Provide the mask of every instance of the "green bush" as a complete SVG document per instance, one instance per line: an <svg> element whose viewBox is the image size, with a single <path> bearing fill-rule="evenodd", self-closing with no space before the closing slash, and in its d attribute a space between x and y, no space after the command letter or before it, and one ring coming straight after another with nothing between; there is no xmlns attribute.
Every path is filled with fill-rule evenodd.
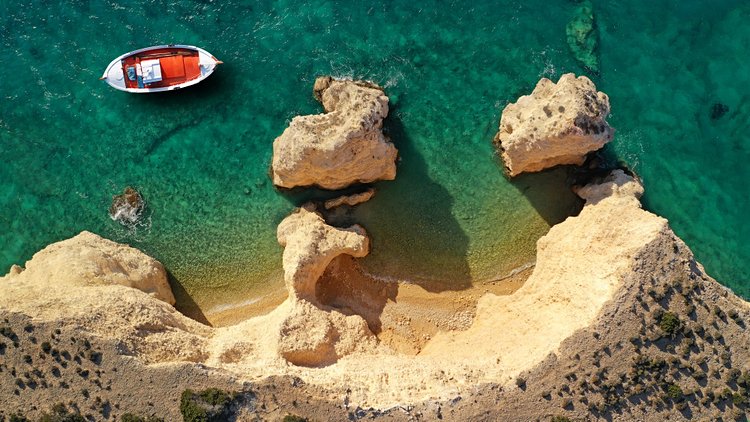
<svg viewBox="0 0 750 422"><path fill-rule="evenodd" d="M209 420L207 410L194 401L194 394L192 390L186 389L181 396L180 411L183 417L184 422L208 422Z"/></svg>
<svg viewBox="0 0 750 422"><path fill-rule="evenodd" d="M68 411L64 404L60 403L53 405L51 414L46 413L41 416L40 422L86 422L83 416L78 412L72 413Z"/></svg>
<svg viewBox="0 0 750 422"><path fill-rule="evenodd" d="M215 388L210 388L199 393L199 395L204 402L213 406L224 406L231 401L231 399L228 393L222 390Z"/></svg>
<svg viewBox="0 0 750 422"><path fill-rule="evenodd" d="M746 399L743 395L738 393L734 393L732 396L732 401L735 406L741 406L745 404L746 404Z"/></svg>
<svg viewBox="0 0 750 422"><path fill-rule="evenodd" d="M683 391L678 385L674 384L670 384L667 389L667 396L671 399L675 401L681 401L684 399L684 395Z"/></svg>
<svg viewBox="0 0 750 422"><path fill-rule="evenodd" d="M240 397L238 394L231 394L225 391L214 388L211 388L197 393L187 388L181 395L180 409L184 422L217 422L227 420L231 415L231 406L234 400Z"/></svg>
<svg viewBox="0 0 750 422"><path fill-rule="evenodd" d="M667 334L672 335L676 332L680 325L680 321L678 317L674 313L670 312L665 312L661 317L659 321L659 325L662 330Z"/></svg>

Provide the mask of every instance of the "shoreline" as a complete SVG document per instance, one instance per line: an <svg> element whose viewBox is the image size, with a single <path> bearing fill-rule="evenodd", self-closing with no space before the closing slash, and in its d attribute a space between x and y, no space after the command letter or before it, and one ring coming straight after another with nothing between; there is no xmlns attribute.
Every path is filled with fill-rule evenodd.
<svg viewBox="0 0 750 422"><path fill-rule="evenodd" d="M391 299L399 306L386 307L384 314L388 312L398 312L406 318L423 313L425 309L433 307L453 309L453 312L473 314L480 297L488 292L497 295L511 295L522 286L533 271L535 263L528 263L518 267L503 275L489 280L472 282L471 287L454 290L444 290L440 292L431 292L428 285L397 278L373 275L362 268L361 264L353 260L345 265L339 265L337 277L360 278L360 283L370 283L374 286L389 286L396 287L398 294ZM289 295L282 283L275 283L253 291L261 294L236 302L219 303L204 311L204 315L212 327L227 327L252 318L269 314L282 305ZM188 314L183 314L192 319L196 319ZM412 306L404 306L408 302Z"/></svg>

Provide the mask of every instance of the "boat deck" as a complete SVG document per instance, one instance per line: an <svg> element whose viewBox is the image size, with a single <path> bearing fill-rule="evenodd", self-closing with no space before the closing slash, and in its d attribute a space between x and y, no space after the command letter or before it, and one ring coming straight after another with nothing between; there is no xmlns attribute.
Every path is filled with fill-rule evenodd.
<svg viewBox="0 0 750 422"><path fill-rule="evenodd" d="M162 49L157 49L127 57L121 61L125 85L128 88L159 88L177 85L197 78L201 76L201 71L198 51L191 50L180 48L166 48ZM161 71L161 81L143 84L141 74L140 63L147 60L158 60ZM128 67L134 68L130 73L134 72L138 75L132 79L128 76Z"/></svg>

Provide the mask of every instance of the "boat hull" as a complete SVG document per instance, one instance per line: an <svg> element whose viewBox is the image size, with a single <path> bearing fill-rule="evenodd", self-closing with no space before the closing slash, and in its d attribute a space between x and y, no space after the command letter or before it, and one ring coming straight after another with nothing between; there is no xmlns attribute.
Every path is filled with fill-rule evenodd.
<svg viewBox="0 0 750 422"><path fill-rule="evenodd" d="M134 93L150 93L172 91L192 86L204 80L214 72L218 64L222 63L204 49L190 45L170 44L149 47L128 52L114 59L107 67L101 79L114 88L122 91Z"/></svg>

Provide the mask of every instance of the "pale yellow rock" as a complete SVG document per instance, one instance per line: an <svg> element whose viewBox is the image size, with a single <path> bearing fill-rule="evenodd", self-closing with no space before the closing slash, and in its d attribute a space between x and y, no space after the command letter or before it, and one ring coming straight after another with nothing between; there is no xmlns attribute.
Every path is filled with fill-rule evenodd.
<svg viewBox="0 0 750 422"><path fill-rule="evenodd" d="M138 356L146 362L201 361L206 358L205 341L211 330L183 316L170 305L174 301L163 266L156 260L133 248L110 241L88 232L83 232L73 238L52 244L36 254L27 262L25 271L13 270L0 280L0 308L29 315L42 320L61 321L77 326L103 337L116 339L120 342L122 353Z"/></svg>
<svg viewBox="0 0 750 422"><path fill-rule="evenodd" d="M280 333L279 350L280 355L291 363L301 366L313 367L329 365L334 363L342 357L358 351L365 351L374 349L376 345L376 339L369 329L364 319L357 315L345 315L338 311L329 309L322 309L303 299L295 303L293 310L282 324Z"/></svg>
<svg viewBox="0 0 750 422"><path fill-rule="evenodd" d="M357 350L363 350L375 345L375 340L363 318L356 315L346 316L336 310L321 308L316 296L316 283L332 260L343 253L362 258L369 253L369 241L363 228L357 225L344 229L335 228L325 223L312 204L308 204L289 216L280 223L277 230L278 241L284 248L283 257L284 277L292 305L291 311L281 324L278 349L280 355L292 364L303 366L325 366L336 362L339 358Z"/></svg>
<svg viewBox="0 0 750 422"><path fill-rule="evenodd" d="M369 201L373 197L375 193L375 189L370 188L365 191L357 194L341 196L324 202L324 207L329 210L340 206L345 205L352 207L357 205Z"/></svg>
<svg viewBox="0 0 750 422"><path fill-rule="evenodd" d="M35 254L26 265L25 271L21 272L19 268L11 268L11 273L37 279L48 279L50 283L90 285L99 284L116 284L138 289L172 305L176 302L168 282L166 272L162 264L138 250L129 246L116 243L92 233L85 231L75 237L52 244Z"/></svg>
<svg viewBox="0 0 750 422"><path fill-rule="evenodd" d="M586 201L586 205L594 205L605 199L615 200L616 199L634 202L632 205L640 206L639 198L644 194L643 186L631 176L627 174L622 170L617 169L612 171L606 178L599 183L593 183L579 188L575 190L576 194Z"/></svg>
<svg viewBox="0 0 750 422"><path fill-rule="evenodd" d="M338 255L347 254L356 257L365 257L369 252L369 240L364 229L359 224L343 229L327 225L321 216L316 212L313 205L307 204L283 220L277 228L277 239L284 248L283 257L284 279L290 296L316 303L315 290L315 284L323 273L330 262Z"/></svg>
<svg viewBox="0 0 750 422"><path fill-rule="evenodd" d="M397 156L397 149L382 133L383 119L388 115L388 98L380 88L373 84L361 81L337 80L326 76L315 81L314 93L324 106L325 114L294 117L289 126L273 143L272 177L275 186L290 188L301 186L317 186L327 189L340 189L356 183L366 183L378 180L394 180L396 173L395 161Z"/></svg>
<svg viewBox="0 0 750 422"><path fill-rule="evenodd" d="M544 77L540 80L530 95L520 97L516 103L508 104L502 112L499 131L494 140L500 145L504 162L511 176L517 175L523 172L534 172L564 164L582 164L587 153L600 149L613 138L614 131L605 120L610 111L608 96L602 92L597 92L594 84L585 76L576 77L571 73L562 75L556 84Z"/></svg>
<svg viewBox="0 0 750 422"><path fill-rule="evenodd" d="M561 342L579 329L590 325L603 307L614 295L624 278L633 271L633 257L655 239L670 232L666 220L641 209L637 196L643 193L641 185L631 177L618 170L601 185L588 186L579 190L589 201L578 216L572 217L553 227L537 244L537 263L531 276L517 292L509 296L486 295L479 302L474 323L468 331L438 334L423 351L424 355L449 356L453 359L483 362L493 368L496 375L513 376L539 362L550 353L555 351Z"/></svg>
<svg viewBox="0 0 750 422"><path fill-rule="evenodd" d="M24 268L19 266L20 265L13 264L10 269L9 274L10 276L19 274L24 271Z"/></svg>

